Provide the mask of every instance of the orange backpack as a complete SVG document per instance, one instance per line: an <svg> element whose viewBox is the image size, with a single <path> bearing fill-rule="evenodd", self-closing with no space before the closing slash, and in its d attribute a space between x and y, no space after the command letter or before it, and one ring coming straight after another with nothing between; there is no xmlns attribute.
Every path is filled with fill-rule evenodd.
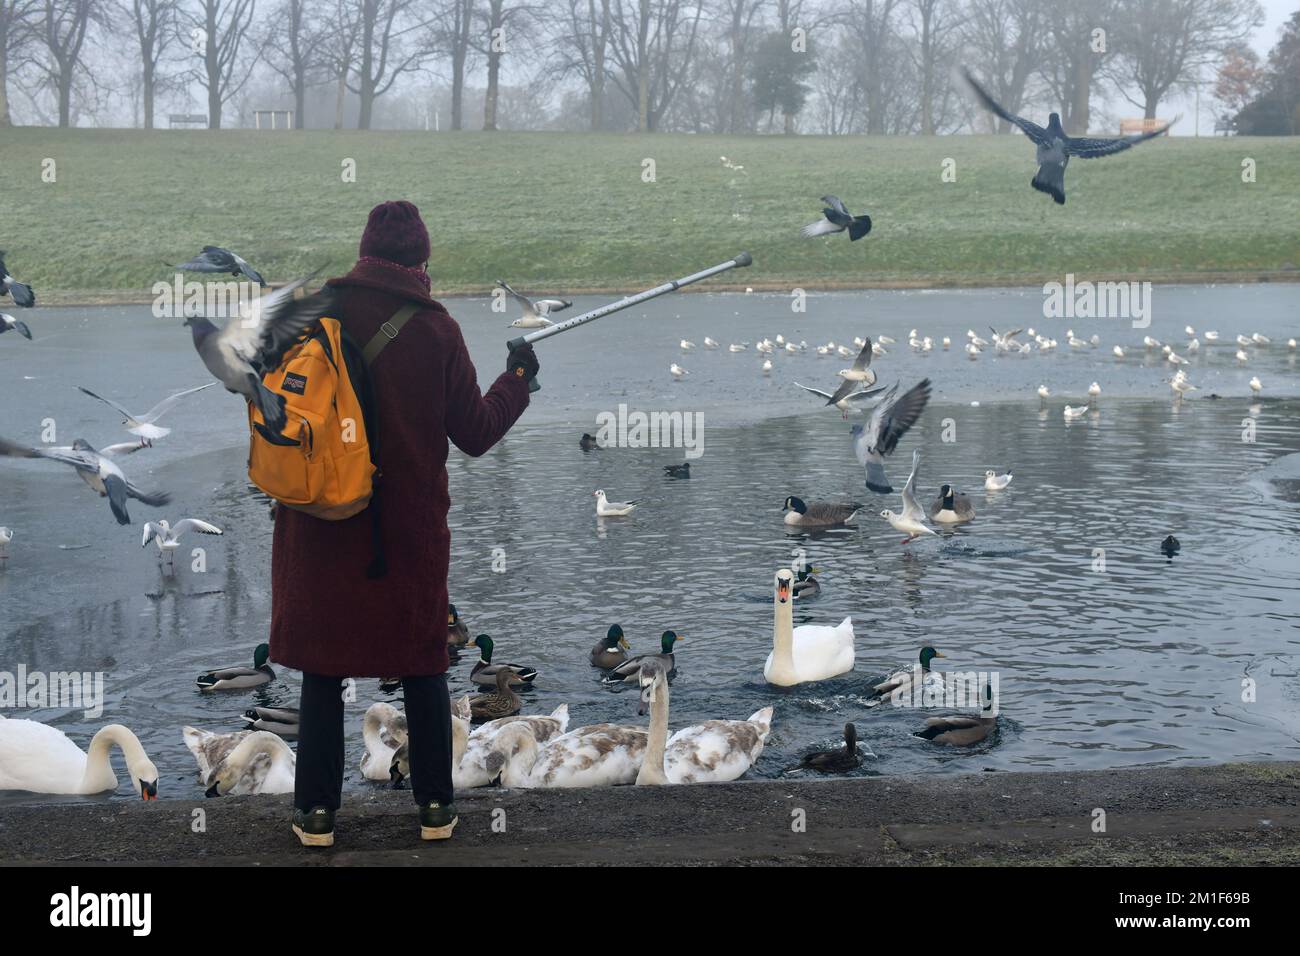
<svg viewBox="0 0 1300 956"><path fill-rule="evenodd" d="M285 399L286 423L279 436L272 435L256 405L249 403L250 444L248 462L248 477L257 487L280 504L325 520L343 520L365 510L375 496L377 430L368 367L419 308L409 303L397 311L362 350L334 318L322 317L312 333L286 352L280 366L263 375L264 386ZM376 514L376 557L382 565L381 549L378 544Z"/></svg>

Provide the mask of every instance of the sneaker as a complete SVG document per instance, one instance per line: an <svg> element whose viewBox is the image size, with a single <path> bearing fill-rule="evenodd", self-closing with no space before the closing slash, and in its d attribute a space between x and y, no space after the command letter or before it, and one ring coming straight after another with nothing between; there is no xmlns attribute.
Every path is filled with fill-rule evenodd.
<svg viewBox="0 0 1300 956"><path fill-rule="evenodd" d="M308 847L328 847L334 844L334 811L323 807L314 807L310 811L294 810L292 830L298 837L302 845Z"/></svg>
<svg viewBox="0 0 1300 956"><path fill-rule="evenodd" d="M434 801L419 808L420 824L420 835L423 840L442 840L449 839L458 821L458 817L454 804L443 805Z"/></svg>

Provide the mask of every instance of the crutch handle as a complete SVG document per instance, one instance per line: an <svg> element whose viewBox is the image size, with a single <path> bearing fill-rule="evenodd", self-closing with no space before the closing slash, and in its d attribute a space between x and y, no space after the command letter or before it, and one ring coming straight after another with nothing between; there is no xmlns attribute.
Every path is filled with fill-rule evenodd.
<svg viewBox="0 0 1300 956"><path fill-rule="evenodd" d="M527 342L525 336L520 336L507 342L507 352L512 352L517 348L524 346ZM539 391L541 386L536 376L528 379L528 389L530 393Z"/></svg>

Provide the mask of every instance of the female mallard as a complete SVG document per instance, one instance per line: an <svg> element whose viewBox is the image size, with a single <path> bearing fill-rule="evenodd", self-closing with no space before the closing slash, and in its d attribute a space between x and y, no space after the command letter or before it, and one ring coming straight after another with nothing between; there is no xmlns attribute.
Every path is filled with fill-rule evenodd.
<svg viewBox="0 0 1300 956"><path fill-rule="evenodd" d="M793 599L809 598L818 596L821 589L818 581L812 576L815 571L819 573L820 569L812 568L805 568L795 572L796 578L792 586Z"/></svg>
<svg viewBox="0 0 1300 956"><path fill-rule="evenodd" d="M836 626L806 624L794 629L792 611L792 572L785 567L776 572L774 583L774 616L773 649L765 661L764 678L770 685L785 686L828 679L852 671L855 659L852 619L847 617Z"/></svg>
<svg viewBox="0 0 1300 956"><path fill-rule="evenodd" d="M615 624L610 626L605 637L594 646L590 654L590 662L592 666L608 670L628 661L627 651L629 647L620 624Z"/></svg>
<svg viewBox="0 0 1300 956"><path fill-rule="evenodd" d="M187 726L183 728L183 740L194 756L208 797L270 793L293 793L296 768L295 754L279 736L263 731L242 731L225 734L216 734Z"/></svg>
<svg viewBox="0 0 1300 956"><path fill-rule="evenodd" d="M501 669L506 669L513 673L511 683L516 686L523 684L531 685L537 675L537 670L529 666L510 663L492 663L494 643L490 636L482 634L470 641L468 646L477 647L480 652L480 659L474 666L470 675L471 681L482 686L492 687L496 685L496 675Z"/></svg>
<svg viewBox="0 0 1300 956"><path fill-rule="evenodd" d="M472 696L469 701L472 722L478 723L514 715L520 711L523 701L511 686L512 671L502 668L495 673L495 691Z"/></svg>
<svg viewBox="0 0 1300 956"><path fill-rule="evenodd" d="M365 748L360 766L364 778L373 781L389 781L390 769L396 751L407 740L408 730L405 715L390 704L383 702L375 702L368 708L364 715L362 731Z"/></svg>
<svg viewBox="0 0 1300 956"><path fill-rule="evenodd" d="M831 750L814 751L804 755L797 766L791 770L807 769L828 774L846 773L858 767L861 763L861 756L858 750L855 724L849 722L844 726L844 747Z"/></svg>
<svg viewBox="0 0 1300 956"><path fill-rule="evenodd" d="M447 641L448 647L453 649L467 646L470 642L469 629L460 618L455 604L448 604L448 632Z"/></svg>
<svg viewBox="0 0 1300 956"><path fill-rule="evenodd" d="M269 653L269 644L263 643L256 647L253 660L253 667L231 666L200 675L195 681L201 691L206 692L221 690L241 690L263 685L275 679L275 671L268 665Z"/></svg>
<svg viewBox="0 0 1300 956"><path fill-rule="evenodd" d="M241 718L247 723L247 729L271 732L288 739L296 739L298 735L300 716L299 708L280 708L256 706L245 711Z"/></svg>
<svg viewBox="0 0 1300 956"><path fill-rule="evenodd" d="M935 657L944 659L945 655L937 651L932 647L926 646L920 649L919 658L919 667L913 666L896 672L881 682L873 686L871 698L866 702L865 707L875 707L894 697L905 702L914 695L923 692L926 688L942 690L943 682L941 675L930 671L930 663Z"/></svg>
<svg viewBox="0 0 1300 956"><path fill-rule="evenodd" d="M625 683L638 683L642 664L648 660L661 662L670 680L676 675L674 647L675 643L685 639L672 630L666 630L661 636L661 653L657 654L640 655L629 658L623 663L615 667L611 671L601 682L606 684Z"/></svg>
<svg viewBox="0 0 1300 956"><path fill-rule="evenodd" d="M950 484L943 484L938 495L928 506L927 513L931 521L950 524L961 523L972 520L975 516L975 509L968 494L956 491Z"/></svg>
<svg viewBox="0 0 1300 956"><path fill-rule="evenodd" d="M668 725L670 697L668 675L660 661L652 659L644 663L640 671L641 698L638 712L651 711L646 750L635 781L637 785L693 784L733 781L745 774L761 754L770 731L773 708L767 707L752 714L748 720L711 720L679 730L669 738Z"/></svg>
<svg viewBox="0 0 1300 956"><path fill-rule="evenodd" d="M937 744L952 746L971 746L982 742L992 734L997 725L997 710L994 706L990 684L985 683L982 695L984 699L979 716L967 715L950 715L927 719L923 730L914 735Z"/></svg>
<svg viewBox="0 0 1300 956"><path fill-rule="evenodd" d="M810 505L805 503L801 498L791 496L786 498L783 507L785 511L784 523L789 526L816 528L854 524L859 510L857 505L815 502Z"/></svg>

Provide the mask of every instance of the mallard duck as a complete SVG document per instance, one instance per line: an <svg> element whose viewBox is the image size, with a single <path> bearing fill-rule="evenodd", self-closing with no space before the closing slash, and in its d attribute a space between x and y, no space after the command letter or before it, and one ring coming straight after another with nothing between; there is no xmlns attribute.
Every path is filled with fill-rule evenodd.
<svg viewBox="0 0 1300 956"><path fill-rule="evenodd" d="M460 618L455 604L448 604L448 630L447 643L449 648L454 649L469 645L470 641L469 629Z"/></svg>
<svg viewBox="0 0 1300 956"><path fill-rule="evenodd" d="M1181 546L1180 542L1173 535L1169 535L1161 542L1160 550L1167 558L1171 558L1180 552Z"/></svg>
<svg viewBox="0 0 1300 956"><path fill-rule="evenodd" d="M783 508L785 512L784 523L789 526L812 528L830 527L840 525L851 525L855 522L859 510L858 505L815 502L810 505L798 497L790 496L784 500Z"/></svg>
<svg viewBox="0 0 1300 956"><path fill-rule="evenodd" d="M675 465L664 466L665 476L673 478L683 478L688 479L691 477L690 470L690 463L686 462L681 464Z"/></svg>
<svg viewBox="0 0 1300 956"><path fill-rule="evenodd" d="M991 735L997 726L997 712L993 702L991 686L985 682L982 695L983 701L979 715L950 715L926 719L925 728L914 735L937 744L952 746L971 746L982 742Z"/></svg>
<svg viewBox="0 0 1300 956"><path fill-rule="evenodd" d="M929 505L927 509L928 516L932 521L951 524L960 523L972 520L975 516L975 510L969 495L957 491L949 484L944 483L941 487L938 495Z"/></svg>
<svg viewBox="0 0 1300 956"><path fill-rule="evenodd" d="M638 655L630 658L613 668L602 682L607 684L626 683L635 683L639 681L639 675L643 663L648 660L656 660L662 663L671 681L676 674L674 644L685 639L672 630L666 630L661 636L661 652L657 654Z"/></svg>
<svg viewBox="0 0 1300 956"><path fill-rule="evenodd" d="M919 667L914 666L897 671L881 682L873 686L871 698L866 702L865 707L875 707L889 700L892 696L902 700L922 691L927 688L942 690L942 676L932 672L929 667L933 659L946 656L929 645L919 649Z"/></svg>
<svg viewBox="0 0 1300 956"><path fill-rule="evenodd" d="M590 662L592 666L608 670L613 668L627 661L629 645L619 624L613 624L608 630L607 635L594 646L590 654Z"/></svg>
<svg viewBox="0 0 1300 956"><path fill-rule="evenodd" d="M268 644L263 643L256 646L252 667L232 666L214 670L201 675L196 679L196 683L201 691L206 692L221 690L241 690L263 685L275 679L275 673L268 663L270 650Z"/></svg>
<svg viewBox="0 0 1300 956"><path fill-rule="evenodd" d="M774 587L774 614L773 651L768 655L764 667L764 678L768 683L778 686L791 686L802 683L829 679L852 670L854 663L854 634L851 618L847 617L837 626L803 625L794 629L792 611L792 572L785 567L776 572Z"/></svg>
<svg viewBox="0 0 1300 956"><path fill-rule="evenodd" d="M207 797L293 792L296 767L296 755L280 737L265 731L241 731L224 734L217 734L187 726L182 729L184 742L195 758L201 783L205 784Z"/></svg>
<svg viewBox="0 0 1300 956"><path fill-rule="evenodd" d="M668 675L661 661L649 660L642 665L639 678L641 689L639 712L651 711L646 751L635 781L637 785L694 784L732 781L746 773L761 754L770 731L773 708L767 707L752 714L748 720L711 720L681 729L669 738L668 731L670 697Z"/></svg>
<svg viewBox="0 0 1300 956"><path fill-rule="evenodd" d="M596 437L584 432L580 440L580 446L583 451L599 450L600 446Z"/></svg>
<svg viewBox="0 0 1300 956"><path fill-rule="evenodd" d="M792 586L792 594L794 599L808 598L815 597L820 594L821 588L819 582L813 577L813 573L820 573L820 569L814 568L804 568L795 572L796 579Z"/></svg>
<svg viewBox="0 0 1300 956"><path fill-rule="evenodd" d="M505 727L496 738L494 748L484 761L491 780L499 778L502 786L513 788L580 788L634 784L643 761L648 739L648 732L641 727L610 724L599 724L579 728L540 744L526 727L515 725Z"/></svg>
<svg viewBox="0 0 1300 956"><path fill-rule="evenodd" d="M113 724L101 728L91 739L88 749L84 752L62 732L50 726L28 719L0 717L0 791L13 790L47 794L92 794L117 790L117 778L110 760L112 746L122 749L134 790L144 800L157 800L159 774L134 733L123 725Z"/></svg>
<svg viewBox="0 0 1300 956"><path fill-rule="evenodd" d="M480 652L480 659L474 666L470 675L471 681L482 686L492 687L496 685L496 673L503 668L513 672L512 684L516 686L523 684L531 685L537 675L537 670L533 667L511 663L492 663L494 643L490 636L481 634L469 642L468 646L477 647Z"/></svg>
<svg viewBox="0 0 1300 956"><path fill-rule="evenodd" d="M858 749L855 724L848 722L844 728L844 747L831 750L815 751L803 755L798 765L791 770L806 769L828 774L847 773L861 764L861 755Z"/></svg>
<svg viewBox="0 0 1300 956"><path fill-rule="evenodd" d="M408 730L405 715L390 704L383 702L375 702L368 707L363 718L362 732L365 748L360 764L363 778L374 781L389 781L390 769L396 751L407 740Z"/></svg>
<svg viewBox="0 0 1300 956"><path fill-rule="evenodd" d="M522 706L522 700L511 686L512 671L501 669L495 673L495 690L489 693L474 695L469 702L473 722L481 722L510 716L518 713Z"/></svg>
<svg viewBox="0 0 1300 956"><path fill-rule="evenodd" d="M240 717L247 723L247 729L271 732L287 739L296 739L298 735L300 716L299 708L280 708L256 706L245 711Z"/></svg>

